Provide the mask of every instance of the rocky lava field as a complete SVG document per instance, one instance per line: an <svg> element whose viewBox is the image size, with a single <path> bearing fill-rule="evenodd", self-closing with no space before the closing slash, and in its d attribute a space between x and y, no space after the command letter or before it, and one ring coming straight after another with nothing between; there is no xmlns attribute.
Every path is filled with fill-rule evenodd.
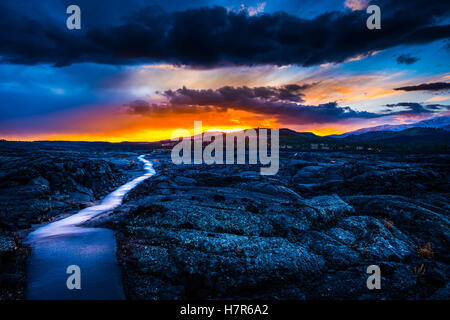
<svg viewBox="0 0 450 320"><path fill-rule="evenodd" d="M138 186L127 195L122 206L104 225L117 230L118 250L127 296L132 299L378 299L449 299L449 202L448 157L432 155L395 155L320 153L283 153L279 174L272 176L260 176L258 168L239 165L173 165L166 154L153 152L149 157L154 160L157 175ZM382 290L368 290L366 268L373 264L380 266L382 277Z"/></svg>
<svg viewBox="0 0 450 320"><path fill-rule="evenodd" d="M96 202L120 185L143 172L136 156L146 153L157 173L128 193L120 207L87 223L91 227L100 226L116 230L117 254L127 298L132 299L393 299L448 299L450 270L449 241L449 155L417 154L329 152L285 152L281 154L279 173L273 176L260 176L258 166L236 165L174 165L170 160L170 152L142 146L40 143L29 144L0 142L0 299L21 299L26 288L26 259L30 250L22 242L27 233L42 224L77 211ZM381 290L367 290L368 265L378 265L381 270Z"/></svg>

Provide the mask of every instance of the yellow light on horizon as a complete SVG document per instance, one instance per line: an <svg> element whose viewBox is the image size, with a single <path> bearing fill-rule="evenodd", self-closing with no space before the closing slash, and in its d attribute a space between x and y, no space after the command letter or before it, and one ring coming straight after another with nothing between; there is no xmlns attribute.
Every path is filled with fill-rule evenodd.
<svg viewBox="0 0 450 320"><path fill-rule="evenodd" d="M209 129L208 129L204 132L218 132L229 133L243 131L249 128L231 128L227 129L221 128L211 128Z"/></svg>

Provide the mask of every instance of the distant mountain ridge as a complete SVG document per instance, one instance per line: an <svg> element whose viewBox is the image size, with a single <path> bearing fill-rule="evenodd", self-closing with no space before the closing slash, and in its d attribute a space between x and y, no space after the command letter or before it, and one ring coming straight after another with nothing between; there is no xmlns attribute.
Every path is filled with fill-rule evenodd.
<svg viewBox="0 0 450 320"><path fill-rule="evenodd" d="M362 133L349 135L345 137L334 138L331 136L321 137L309 132L299 132L286 128L279 128L279 142L280 150L287 151L338 151L343 152L347 151L366 152L415 152L438 153L450 153L450 131L448 126L444 128L422 127L410 128L402 130L398 130L370 131ZM30 148L38 146L47 150L58 150L61 148L73 146L78 149L86 149L98 147L110 148L115 145L120 145L125 152L131 149L170 149L180 142L166 139L154 142L123 142L119 143L101 142L66 141L48 141L28 142L0 141L0 145L4 145L13 143L26 144ZM440 126L444 124L443 119L434 119L427 125L436 125ZM200 135L186 137L193 142L203 136L204 132ZM217 131L217 133L222 136L224 142L228 134L235 134L238 132L226 133ZM267 137L267 142L271 145L271 134L269 133ZM209 139L205 139L202 144L205 146L210 143ZM264 128L253 128L258 136L259 130Z"/></svg>
<svg viewBox="0 0 450 320"><path fill-rule="evenodd" d="M376 131L368 132L357 135L352 135L348 136L343 139L338 139L339 141L343 141L351 143L365 143L411 145L450 145L450 131L442 128L418 127L397 131Z"/></svg>
<svg viewBox="0 0 450 320"><path fill-rule="evenodd" d="M359 135L370 132L389 131L400 131L411 128L423 127L424 128L440 128L445 130L450 131L450 116L440 116L442 117L431 118L433 119L424 120L414 123L410 124L392 125L387 124L373 127L363 128L353 131L349 132L339 135L333 135L327 136L333 138L344 138L353 135Z"/></svg>

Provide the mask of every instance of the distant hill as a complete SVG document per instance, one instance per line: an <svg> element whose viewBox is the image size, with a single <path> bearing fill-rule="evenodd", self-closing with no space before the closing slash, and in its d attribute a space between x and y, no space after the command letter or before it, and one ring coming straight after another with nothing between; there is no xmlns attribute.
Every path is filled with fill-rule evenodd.
<svg viewBox="0 0 450 320"><path fill-rule="evenodd" d="M321 137L314 134L310 132L298 132L290 129L284 128L279 129L280 144L301 143L307 143L322 142L325 140L330 140L327 138Z"/></svg>
<svg viewBox="0 0 450 320"><path fill-rule="evenodd" d="M379 151L407 151L446 152L450 151L450 131L442 129L417 127L399 131L373 131L364 133L348 135L347 137L334 138L330 136L325 137L321 137L309 132L299 132L286 128L279 129L279 143L281 151L288 149L310 151L308 150L327 151L368 151L372 152ZM167 148L173 147L177 142L170 142L170 140L165 140L157 143L162 147ZM195 140L200 138L200 134L190 138ZM225 141L227 133L221 133ZM270 133L267 140L270 144ZM204 145L210 143L203 141ZM259 129L254 129L258 133Z"/></svg>
<svg viewBox="0 0 450 320"><path fill-rule="evenodd" d="M386 131L401 131L406 129L419 127L428 128L441 128L445 130L450 131L450 116L443 116L434 118L425 120L410 124L392 125L387 124L373 127L364 128L349 132L339 135L331 135L328 137L337 138L344 138L351 135L359 135L364 134L369 132Z"/></svg>
<svg viewBox="0 0 450 320"><path fill-rule="evenodd" d="M371 132L355 135L350 135L341 140L353 143L359 143L395 144L421 146L426 145L450 145L450 131L442 129L417 127L418 128L411 128L401 131L381 131Z"/></svg>
<svg viewBox="0 0 450 320"><path fill-rule="evenodd" d="M279 130L280 144L282 140L285 144L286 143L292 140L293 141L313 142L322 141L324 138L316 135L310 132L299 132L286 128L281 128ZM219 131L214 132L213 130L208 133L221 134L225 140L226 136L227 135L239 134L239 131L235 132L227 133ZM264 129L268 130L268 137L270 141L270 128L254 128L254 129L258 135L260 129ZM192 139L195 140L202 138L205 133L204 133L189 137ZM172 140L161 140L160 143L167 143ZM248 129L243 130L245 129L241 130L244 131Z"/></svg>
<svg viewBox="0 0 450 320"><path fill-rule="evenodd" d="M279 129L279 138L280 151L317 151L376 152L415 152L438 153L446 153L450 152L450 131L442 128L431 128L417 127L396 131L371 131L363 133L351 134L345 137L333 138L332 136L322 137L309 132L299 132L286 128ZM52 141L22 142L0 141L0 145L10 146L26 144L30 147L34 147L52 150L57 150L64 148L72 147L77 150L85 149L94 150L107 150L130 151L140 149L144 150L159 149L171 149L178 143L177 141L165 140L154 142L143 143L125 142L118 143L100 142L88 142ZM191 137L192 141L200 139L201 135ZM225 141L227 133L220 132ZM210 143L203 140L203 145L205 146ZM268 136L268 142L270 145L270 133ZM258 134L260 129L254 129Z"/></svg>

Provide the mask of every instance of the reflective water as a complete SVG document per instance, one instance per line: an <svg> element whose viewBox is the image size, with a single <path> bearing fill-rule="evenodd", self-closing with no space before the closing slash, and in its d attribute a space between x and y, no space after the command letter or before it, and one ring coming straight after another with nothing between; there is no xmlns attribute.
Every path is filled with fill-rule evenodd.
<svg viewBox="0 0 450 320"><path fill-rule="evenodd" d="M118 207L122 202L124 195L141 182L147 179L155 174L152 164L141 155L137 158L144 163L145 174L125 184L104 198L99 205L86 208L71 216L42 227L29 234L25 241L31 245L32 253L28 260L28 273L26 299L124 299L119 266L117 264L114 233L110 230L102 228L86 228L79 225L98 215ZM66 268L71 265L78 265L81 270L81 290L69 290L66 285L66 281L70 274L66 274Z"/></svg>

